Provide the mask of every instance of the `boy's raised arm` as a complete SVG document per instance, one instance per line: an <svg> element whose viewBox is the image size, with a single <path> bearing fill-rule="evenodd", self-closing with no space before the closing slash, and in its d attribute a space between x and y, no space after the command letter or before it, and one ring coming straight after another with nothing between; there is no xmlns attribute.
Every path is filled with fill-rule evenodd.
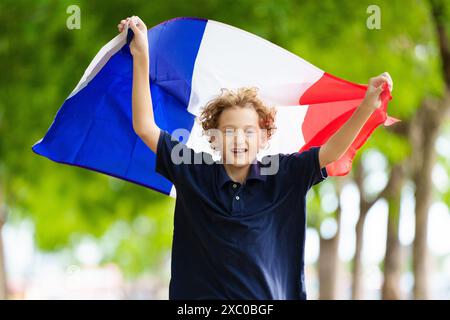
<svg viewBox="0 0 450 320"><path fill-rule="evenodd" d="M330 163L337 160L345 153L359 133L362 128L371 115L381 104L381 100L380 96L384 88L384 84L387 83L390 88L392 88L392 79L389 74L386 72L369 80L369 85L364 99L346 123L336 132L330 138L319 150L319 156L320 168L324 167Z"/></svg>
<svg viewBox="0 0 450 320"><path fill-rule="evenodd" d="M147 32L147 28L143 21L138 17L132 17L121 21L118 28L121 33L128 22L134 33L134 37L130 44L130 50L133 57L133 76L132 99L132 116L133 128L137 134L152 151L156 153L160 130L154 120L153 109L150 89L149 76L149 58Z"/></svg>

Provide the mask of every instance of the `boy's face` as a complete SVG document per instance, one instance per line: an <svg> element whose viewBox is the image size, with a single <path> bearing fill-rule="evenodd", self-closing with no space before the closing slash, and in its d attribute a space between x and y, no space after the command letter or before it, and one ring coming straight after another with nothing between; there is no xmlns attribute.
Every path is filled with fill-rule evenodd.
<svg viewBox="0 0 450 320"><path fill-rule="evenodd" d="M220 116L218 125L219 135L218 143L216 145L222 156L223 163L238 166L244 166L254 161L259 150L266 142L264 132L259 125L259 117L257 112L251 107L234 107L224 110Z"/></svg>

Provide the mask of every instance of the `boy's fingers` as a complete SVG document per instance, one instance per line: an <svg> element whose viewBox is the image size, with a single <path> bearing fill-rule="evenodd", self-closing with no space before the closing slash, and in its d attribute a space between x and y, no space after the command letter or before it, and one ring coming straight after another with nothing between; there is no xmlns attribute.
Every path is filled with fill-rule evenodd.
<svg viewBox="0 0 450 320"><path fill-rule="evenodd" d="M392 78L388 72L385 72L381 74L381 76L391 82L392 82Z"/></svg>
<svg viewBox="0 0 450 320"><path fill-rule="evenodd" d="M119 32L121 32L128 26L134 31L132 32L146 31L146 27L144 23L140 18L136 16L131 16L133 17L128 17L125 19L121 20L119 24L118 25Z"/></svg>
<svg viewBox="0 0 450 320"><path fill-rule="evenodd" d="M130 19L133 20L136 26L142 31L146 31L146 26L144 22L137 16L134 16Z"/></svg>
<svg viewBox="0 0 450 320"><path fill-rule="evenodd" d="M388 84L391 91L392 91L393 86L393 82L392 78L388 72L385 72L384 74L388 79Z"/></svg>
<svg viewBox="0 0 450 320"><path fill-rule="evenodd" d="M136 18L138 21L142 28L146 29L146 25L145 24L140 17L136 16Z"/></svg>
<svg viewBox="0 0 450 320"><path fill-rule="evenodd" d="M131 19L130 18L129 25L133 31L134 33L135 31L135 33L140 31L138 27L136 25L133 19Z"/></svg>
<svg viewBox="0 0 450 320"><path fill-rule="evenodd" d="M377 95L378 94L380 94L383 90L383 84L380 85L380 86L376 88Z"/></svg>
<svg viewBox="0 0 450 320"><path fill-rule="evenodd" d="M125 27L127 24L129 18L125 18L127 19L122 19L118 25L119 32L122 32L125 28Z"/></svg>
<svg viewBox="0 0 450 320"><path fill-rule="evenodd" d="M393 83L391 78L389 78L391 77L387 75L383 75L383 77L382 77L384 81L388 86L389 90L392 91L392 89Z"/></svg>
<svg viewBox="0 0 450 320"><path fill-rule="evenodd" d="M143 22L138 18L140 17L136 16L132 16L131 19L135 24L136 25L138 25Z"/></svg>
<svg viewBox="0 0 450 320"><path fill-rule="evenodd" d="M377 87L381 84L385 83L385 82L389 84L390 82L389 78L388 78L382 74L372 79L371 80L371 84L372 82L373 86Z"/></svg>

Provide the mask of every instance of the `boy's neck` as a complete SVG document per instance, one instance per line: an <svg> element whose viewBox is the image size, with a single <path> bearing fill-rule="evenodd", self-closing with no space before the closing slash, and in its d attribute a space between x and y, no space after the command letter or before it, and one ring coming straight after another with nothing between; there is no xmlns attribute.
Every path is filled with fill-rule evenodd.
<svg viewBox="0 0 450 320"><path fill-rule="evenodd" d="M250 163L244 166L236 166L223 163L225 170L230 178L235 182L241 183L242 184L245 182L249 172L250 167Z"/></svg>

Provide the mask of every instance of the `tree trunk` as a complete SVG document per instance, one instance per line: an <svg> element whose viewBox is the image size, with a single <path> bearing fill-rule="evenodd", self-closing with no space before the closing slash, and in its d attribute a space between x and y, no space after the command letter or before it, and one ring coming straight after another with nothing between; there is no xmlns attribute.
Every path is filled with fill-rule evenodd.
<svg viewBox="0 0 450 320"><path fill-rule="evenodd" d="M352 286L352 299L356 300L363 299L363 284L362 275L363 271L362 258L362 253L364 232L364 228L365 220L367 215L367 211L361 211L356 225L356 238L355 253L353 261Z"/></svg>
<svg viewBox="0 0 450 320"><path fill-rule="evenodd" d="M335 214L337 226L336 234L331 239L325 239L320 236L320 247L318 263L319 283L319 300L333 300L337 299L337 290L339 266L339 260L338 251L340 235L340 228L341 206L339 201L339 204ZM342 188L342 178L336 177L335 184L338 197L340 199L340 196Z"/></svg>
<svg viewBox="0 0 450 320"><path fill-rule="evenodd" d="M367 214L370 207L365 200L363 179L364 181L364 170L361 163L359 163L355 170L355 181L358 186L360 194L360 212L357 223L355 229L356 238L355 243L355 254L353 259L352 282L352 299L355 300L363 299L363 282L362 275L363 271L362 258L362 254L364 231L364 226Z"/></svg>
<svg viewBox="0 0 450 320"><path fill-rule="evenodd" d="M416 201L415 212L415 237L413 247L413 268L415 277L414 288L414 299L429 299L427 272L428 274L427 240L428 218L428 211L431 204L432 196L432 182L431 178L433 166L436 159L436 154L434 150L435 142L439 132L441 117L438 106L438 102L427 99L417 113L411 127L411 135L413 146L413 157L414 165L413 180L415 184L415 197Z"/></svg>
<svg viewBox="0 0 450 320"><path fill-rule="evenodd" d="M362 276L363 272L362 255L364 232L364 226L368 211L380 198L384 197L387 187L377 195L374 199L370 200L366 198L364 186L364 170L360 162L354 171L355 176L354 179L358 187L360 194L360 214L355 229L356 236L355 253L353 260L352 281L352 299L356 300L363 299L363 290L364 288Z"/></svg>
<svg viewBox="0 0 450 320"><path fill-rule="evenodd" d="M382 290L382 300L395 300L402 299L400 287L401 269L401 249L399 239L399 228L400 212L401 194L404 181L404 171L401 164L397 164L392 169L389 185L386 191L386 199L388 203L389 210L388 215L388 225L386 249L384 264L384 280Z"/></svg>
<svg viewBox="0 0 450 320"><path fill-rule="evenodd" d="M333 300L337 299L337 286L338 272L339 260L338 256L339 234L339 226L336 235L330 239L325 239L320 236L320 249L318 265L319 277L319 300ZM337 212L337 223L339 224L340 212Z"/></svg>
<svg viewBox="0 0 450 320"><path fill-rule="evenodd" d="M4 224L5 224L6 218L6 205L4 205L4 201L3 192L1 188L0 189L0 300L6 300L7 298L7 289L6 272L4 256L4 250L2 233Z"/></svg>
<svg viewBox="0 0 450 320"><path fill-rule="evenodd" d="M444 98L439 100L426 99L414 118L410 130L410 135L413 153L411 159L413 166L413 178L416 188L415 193L416 203L415 212L416 216L415 237L413 247L413 267L415 279L414 286L414 299L425 299L429 298L427 273L427 257L428 253L427 246L428 212L431 203L432 191L431 173L436 158L435 147L435 142L442 124L442 120L446 118L450 109L450 45L446 27L444 23L448 19L445 7L445 1L439 0L430 0L432 16L435 23L435 27L442 64L442 74L445 85Z"/></svg>

